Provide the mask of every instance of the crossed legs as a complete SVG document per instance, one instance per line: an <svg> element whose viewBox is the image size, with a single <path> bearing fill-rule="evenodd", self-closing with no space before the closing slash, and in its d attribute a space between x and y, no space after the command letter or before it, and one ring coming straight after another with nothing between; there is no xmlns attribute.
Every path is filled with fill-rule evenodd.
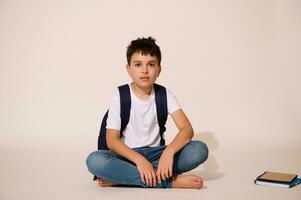
<svg viewBox="0 0 301 200"><path fill-rule="evenodd" d="M91 153L88 157L86 163L90 172L98 177L98 183L102 186L112 186L116 184L126 185L130 186L147 187L141 180L139 172L136 166L131 162L111 151L100 150ZM178 175L191 170L197 167L204 162L205 162L208 157L208 148L203 142L197 141L192 141L186 145L175 155L174 160L173 169L175 176L157 184L155 188L201 188L203 184L202 178L194 175ZM161 146L159 147L146 147L133 149L148 159L153 165L156 170L157 168L159 159L166 146Z"/></svg>

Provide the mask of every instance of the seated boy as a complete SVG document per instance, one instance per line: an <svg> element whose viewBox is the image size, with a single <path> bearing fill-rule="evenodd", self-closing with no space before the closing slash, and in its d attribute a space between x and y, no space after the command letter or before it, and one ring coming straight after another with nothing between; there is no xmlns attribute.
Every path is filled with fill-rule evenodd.
<svg viewBox="0 0 301 200"><path fill-rule="evenodd" d="M129 84L131 96L131 104L130 119L120 139L120 128L121 124L120 111L120 97L117 89L111 98L106 129L106 137L107 145L110 150L99 150L91 153L88 157L86 162L89 170L92 174L98 177L97 180L101 187L121 185L144 187L167 188L193 188L200 189L203 185L203 181L201 177L194 175L182 175L182 173L189 171L197 167L207 159L208 155L208 148L202 141L191 141L194 133L191 125L187 117L184 112L180 107L176 99L170 91L166 89L167 97L167 109L179 131L171 143L166 146L161 146L155 101L154 84L161 71L161 52L159 47L153 38L139 38L131 42L127 49L127 64L126 68L128 73L132 79L132 83Z"/></svg>

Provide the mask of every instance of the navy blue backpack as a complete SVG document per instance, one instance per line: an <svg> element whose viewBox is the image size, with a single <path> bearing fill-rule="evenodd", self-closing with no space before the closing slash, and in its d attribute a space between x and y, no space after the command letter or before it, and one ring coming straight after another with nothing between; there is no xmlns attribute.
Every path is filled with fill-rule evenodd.
<svg viewBox="0 0 301 200"><path fill-rule="evenodd" d="M161 135L160 145L165 145L165 141L163 135L166 130L165 124L166 124L167 119L168 115L167 106L167 101L166 88L158 84L154 84L155 95L155 99L157 112L157 118L160 130L160 137ZM126 127L129 121L130 115L131 106L131 102L130 89L128 84L126 84L118 87L119 92L120 96L120 108L121 112L120 113L121 121L120 138L122 135L122 133ZM104 116L102 121L98 138L98 150L109 150L106 143L106 127L107 123L106 123L108 115L108 111L107 111ZM93 180L96 180L97 178L95 175Z"/></svg>

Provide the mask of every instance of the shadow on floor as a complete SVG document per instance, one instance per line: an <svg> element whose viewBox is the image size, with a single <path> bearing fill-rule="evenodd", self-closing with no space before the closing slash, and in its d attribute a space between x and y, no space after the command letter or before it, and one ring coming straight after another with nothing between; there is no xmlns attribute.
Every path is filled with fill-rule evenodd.
<svg viewBox="0 0 301 200"><path fill-rule="evenodd" d="M220 172L218 172L218 164L214 156L214 151L215 151L219 148L219 144L213 133L207 132L199 132L201 133L196 133L193 138L193 140L198 140L203 142L208 146L209 152L209 156L207 160L203 165L202 165L204 169L197 171L197 174L203 178L205 180L212 180L219 179L225 176L225 174Z"/></svg>

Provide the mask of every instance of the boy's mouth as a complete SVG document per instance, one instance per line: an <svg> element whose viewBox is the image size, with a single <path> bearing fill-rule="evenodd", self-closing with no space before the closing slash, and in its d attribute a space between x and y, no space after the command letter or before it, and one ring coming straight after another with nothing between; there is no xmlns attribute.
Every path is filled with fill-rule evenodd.
<svg viewBox="0 0 301 200"><path fill-rule="evenodd" d="M151 78L147 77L142 77L139 79L144 80L149 80Z"/></svg>

